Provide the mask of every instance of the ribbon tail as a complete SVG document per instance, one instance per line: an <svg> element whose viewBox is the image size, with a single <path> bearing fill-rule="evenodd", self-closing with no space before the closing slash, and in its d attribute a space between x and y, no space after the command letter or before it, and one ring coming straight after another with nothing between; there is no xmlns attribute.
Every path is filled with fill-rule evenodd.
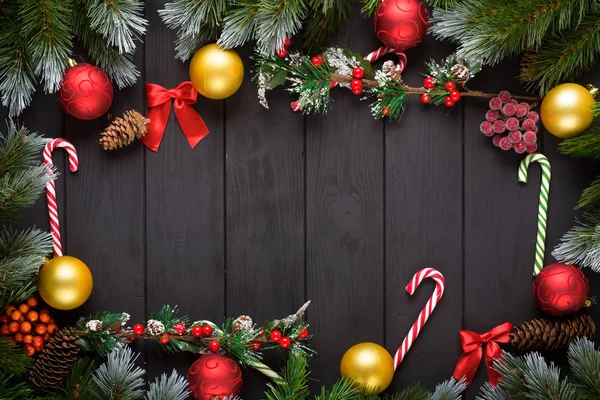
<svg viewBox="0 0 600 400"><path fill-rule="evenodd" d="M502 359L502 351L498 345L498 344L494 342L489 342L486 348L485 355L485 363L488 375L489 380L492 386L493 387L497 387L500 375L493 367L494 361Z"/></svg>
<svg viewBox="0 0 600 400"><path fill-rule="evenodd" d="M164 135L165 130L167 125L170 113L171 102L168 101L151 108L150 109L146 117L150 120L146 135L141 140L150 150L157 152Z"/></svg>
<svg viewBox="0 0 600 400"><path fill-rule="evenodd" d="M458 381L464 378L467 386L470 386L472 382L478 367L481 361L482 355L481 347L475 350L468 353L463 353L460 357L454 372L453 377Z"/></svg>
<svg viewBox="0 0 600 400"><path fill-rule="evenodd" d="M176 115L182 130L192 149L207 135L209 134L209 130L202 118L192 106L184 103L182 104L176 100L175 105L175 113Z"/></svg>

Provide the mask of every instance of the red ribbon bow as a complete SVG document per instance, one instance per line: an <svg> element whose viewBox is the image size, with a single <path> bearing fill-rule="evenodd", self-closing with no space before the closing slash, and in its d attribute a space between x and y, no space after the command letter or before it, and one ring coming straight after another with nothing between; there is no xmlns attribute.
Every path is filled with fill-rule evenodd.
<svg viewBox="0 0 600 400"><path fill-rule="evenodd" d="M459 331L461 339L461 344L463 352L458 362L453 375L455 379L460 380L465 377L467 385L471 384L482 358L482 346L487 343L485 351L485 362L490 382L494 387L498 384L499 374L491 367L494 361L502 358L502 351L497 342L502 343L508 343L513 327L510 322L506 322L481 335L475 332L463 330Z"/></svg>
<svg viewBox="0 0 600 400"><path fill-rule="evenodd" d="M156 152L159 148L161 142L168 122L171 106L171 99L175 99L174 104L175 114L182 130L192 148L193 148L210 132L201 117L191 105L196 104L197 93L190 81L180 83L175 89L169 90L159 85L153 84L146 84L146 90L148 105L150 109L147 116L151 121L148 127L148 130L142 141L148 148Z"/></svg>

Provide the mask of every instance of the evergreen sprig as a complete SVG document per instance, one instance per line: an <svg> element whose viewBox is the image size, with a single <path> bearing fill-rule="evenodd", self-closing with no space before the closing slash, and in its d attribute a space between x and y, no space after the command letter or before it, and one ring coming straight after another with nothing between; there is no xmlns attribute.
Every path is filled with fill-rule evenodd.
<svg viewBox="0 0 600 400"><path fill-rule="evenodd" d="M593 209L583 214L583 221L576 220L576 225L561 238L561 243L553 250L552 255L560 262L577 265L580 267L588 267L600 273L600 210Z"/></svg>
<svg viewBox="0 0 600 400"><path fill-rule="evenodd" d="M87 358L81 358L76 361L64 382L63 386L60 387L57 393L52 396L52 400L86 400L91 398L91 384L96 365L93 359Z"/></svg>
<svg viewBox="0 0 600 400"><path fill-rule="evenodd" d="M346 21L351 10L352 4L352 0L320 0L313 0L313 10L304 25L304 50L309 54L316 54L327 45L336 32L340 24Z"/></svg>
<svg viewBox="0 0 600 400"><path fill-rule="evenodd" d="M600 127L596 126L591 128L588 132L578 136L564 140L559 145L559 149L562 154L569 155L573 157L585 157L600 160Z"/></svg>
<svg viewBox="0 0 600 400"><path fill-rule="evenodd" d="M0 372L0 394L2 395L1 399L12 400L19 400L23 399L34 400L34 391L32 387L28 385L23 381L16 382L11 375L6 373Z"/></svg>
<svg viewBox="0 0 600 400"><path fill-rule="evenodd" d="M164 373L149 385L148 391L144 397L145 400L184 400L188 398L189 393L187 380L176 372L174 369L171 374L168 376Z"/></svg>
<svg viewBox="0 0 600 400"><path fill-rule="evenodd" d="M33 359L25 354L21 348L16 345L7 337L0 337L0 374L20 375L23 374L29 370L33 364Z"/></svg>
<svg viewBox="0 0 600 400"><path fill-rule="evenodd" d="M79 320L75 326L76 329L81 332L80 337L80 345L84 350L91 351L100 356L104 356L120 348L125 343L125 338L112 334L121 330L121 328L129 319L129 314L123 313L102 312ZM93 320L100 321L101 325L101 329L94 331L90 331L87 327L87 323Z"/></svg>
<svg viewBox="0 0 600 400"><path fill-rule="evenodd" d="M584 190L581 196L575 209L583 208L590 205L594 205L600 202L600 177L599 177L591 183L589 187Z"/></svg>
<svg viewBox="0 0 600 400"><path fill-rule="evenodd" d="M135 366L135 361L138 357L132 353L131 349L125 348L113 352L108 355L106 363L102 364L94 373L91 383L90 393L92 398L100 400L113 399L138 399L142 397L144 393L143 389L144 383L144 370Z"/></svg>

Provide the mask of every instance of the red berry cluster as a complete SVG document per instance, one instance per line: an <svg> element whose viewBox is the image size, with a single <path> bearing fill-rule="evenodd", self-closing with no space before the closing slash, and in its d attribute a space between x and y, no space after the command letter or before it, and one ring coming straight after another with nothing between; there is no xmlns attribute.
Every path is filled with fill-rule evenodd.
<svg viewBox="0 0 600 400"><path fill-rule="evenodd" d="M320 66L325 62L325 58L323 55L319 54L311 58L311 63L315 66Z"/></svg>
<svg viewBox="0 0 600 400"><path fill-rule="evenodd" d="M277 51L277 55L281 58L285 58L288 54L288 49L292 43L291 39L288 37L286 37L284 43L284 47L278 50Z"/></svg>
<svg viewBox="0 0 600 400"><path fill-rule="evenodd" d="M443 87L448 93L444 100L444 106L451 107L455 105L455 103L459 101L461 97L461 94L457 87L455 82L451 80L443 83ZM434 89L438 83L433 77L428 77L424 79L424 87L429 90ZM429 93L423 93L420 97L421 103L427 104L431 102L431 97Z"/></svg>
<svg viewBox="0 0 600 400"><path fill-rule="evenodd" d="M34 297L29 297L27 301L17 306L10 305L5 311L4 315L0 315L0 334L4 336L11 336L10 340L14 343L22 343L24 352L29 356L32 356L43 349L44 345L54 334L58 328L54 320L50 315L47 309L36 310L39 301Z"/></svg>
<svg viewBox="0 0 600 400"><path fill-rule="evenodd" d="M530 111L530 107L528 103L519 103L516 99L512 99L509 91L502 91L495 97L491 99L489 103L490 109L486 113L486 120L480 124L480 131L486 136L493 137L493 142L495 146L507 151L512 148L515 152L520 154L525 152L532 153L537 150L537 137L539 114L534 111Z"/></svg>
<svg viewBox="0 0 600 400"><path fill-rule="evenodd" d="M355 68L354 68L352 73L354 78L351 82L350 86L351 86L352 93L355 95L360 95L363 91L363 84L361 80L363 78L364 74L364 69L361 67L357 67Z"/></svg>
<svg viewBox="0 0 600 400"><path fill-rule="evenodd" d="M273 329L275 330L271 331L269 336L270 340L274 342L279 343L280 347L285 349L289 348L292 342L290 338L286 336L282 336L281 330ZM309 333L308 329L305 328L296 336L300 339L305 339L308 337ZM256 350L260 349L260 342L253 341L251 344L253 349Z"/></svg>

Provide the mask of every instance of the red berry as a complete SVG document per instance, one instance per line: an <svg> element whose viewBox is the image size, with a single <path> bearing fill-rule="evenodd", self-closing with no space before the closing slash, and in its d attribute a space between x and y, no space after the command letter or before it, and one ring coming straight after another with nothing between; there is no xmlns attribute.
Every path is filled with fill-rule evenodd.
<svg viewBox="0 0 600 400"><path fill-rule="evenodd" d="M354 95L359 95L363 92L362 88L354 88L353 87L352 92Z"/></svg>
<svg viewBox="0 0 600 400"><path fill-rule="evenodd" d="M511 100L511 95L508 91L504 90L498 94L498 96L502 101L504 103L509 103Z"/></svg>
<svg viewBox="0 0 600 400"><path fill-rule="evenodd" d="M128 336L127 338L129 342L133 342L138 338L135 336Z"/></svg>
<svg viewBox="0 0 600 400"><path fill-rule="evenodd" d="M361 67L356 67L355 69L354 67L352 74L354 78L359 79L363 78L364 74L364 69Z"/></svg>
<svg viewBox="0 0 600 400"><path fill-rule="evenodd" d="M522 124L523 129L527 131L537 131L537 127L535 122L531 119L525 119Z"/></svg>
<svg viewBox="0 0 600 400"><path fill-rule="evenodd" d="M500 110L502 107L502 101L499 97L495 97L491 99L490 98L489 105L490 109L495 110Z"/></svg>
<svg viewBox="0 0 600 400"><path fill-rule="evenodd" d="M203 335L202 326L198 325L196 325L192 327L192 335L196 337L200 337Z"/></svg>
<svg viewBox="0 0 600 400"><path fill-rule="evenodd" d="M535 142L534 144L526 145L525 147L525 151L530 154L536 152L537 150L537 145Z"/></svg>
<svg viewBox="0 0 600 400"><path fill-rule="evenodd" d="M220 349L220 345L219 342L215 341L211 341L209 344L209 348L211 352L215 353Z"/></svg>
<svg viewBox="0 0 600 400"><path fill-rule="evenodd" d="M270 339L274 342L278 342L281 338L282 336L280 331L278 330L273 330L270 334Z"/></svg>
<svg viewBox="0 0 600 400"><path fill-rule="evenodd" d="M170 336L168 334L164 334L159 337L159 343L163 345L164 345L168 344L170 340Z"/></svg>
<svg viewBox="0 0 600 400"><path fill-rule="evenodd" d="M493 138L493 144L497 147L501 146L500 145L500 141L503 137L500 135L495 135Z"/></svg>
<svg viewBox="0 0 600 400"><path fill-rule="evenodd" d="M207 337L211 336L213 332L213 328L209 325L206 325L202 326L202 334Z"/></svg>
<svg viewBox="0 0 600 400"><path fill-rule="evenodd" d="M496 121L499 117L499 112L495 110L488 110L486 113L486 120L490 122L492 122Z"/></svg>
<svg viewBox="0 0 600 400"><path fill-rule="evenodd" d="M311 62L314 66L318 66L322 65L322 61L320 57L316 56L315 56L311 58Z"/></svg>
<svg viewBox="0 0 600 400"><path fill-rule="evenodd" d="M454 81L448 81L445 83L445 87L448 92L452 92L451 91L456 89L456 85Z"/></svg>
<svg viewBox="0 0 600 400"><path fill-rule="evenodd" d="M515 105L516 107L519 103L518 100L514 99L511 99L510 102L511 103Z"/></svg>
<svg viewBox="0 0 600 400"><path fill-rule="evenodd" d="M138 336L143 334L145 329L143 325L141 324L137 324L133 326L133 332Z"/></svg>
<svg viewBox="0 0 600 400"><path fill-rule="evenodd" d="M420 99L422 103L427 104L431 102L431 98L429 94L425 93L424 93L420 95Z"/></svg>
<svg viewBox="0 0 600 400"><path fill-rule="evenodd" d="M499 147L503 150L507 151L508 150L512 147L512 144L508 138L509 137L503 137L499 142Z"/></svg>
<svg viewBox="0 0 600 400"><path fill-rule="evenodd" d="M284 40L284 47L289 47L292 43L291 39L288 37L287 36Z"/></svg>
<svg viewBox="0 0 600 400"><path fill-rule="evenodd" d="M516 107L515 105L511 103L506 103L502 108L502 112L504 116L509 117L513 116L514 115L516 111Z"/></svg>
<svg viewBox="0 0 600 400"><path fill-rule="evenodd" d="M387 116L389 116L391 112L391 108L390 106L386 106L384 107L383 107L381 111L382 115Z"/></svg>
<svg viewBox="0 0 600 400"><path fill-rule="evenodd" d="M261 343L257 341L253 341L252 343L251 341L251 346L253 350L257 351L261 349Z"/></svg>
<svg viewBox="0 0 600 400"><path fill-rule="evenodd" d="M300 110L300 106L298 101L295 101L290 103L290 106L294 112L298 111Z"/></svg>
<svg viewBox="0 0 600 400"><path fill-rule="evenodd" d="M509 139L511 143L515 144L516 143L521 142L522 136L521 132L519 131L513 131L508 134L508 139Z"/></svg>
<svg viewBox="0 0 600 400"><path fill-rule="evenodd" d="M526 103L520 103L520 104L516 106L515 116L519 118L523 118L529 111L529 105Z"/></svg>
<svg viewBox="0 0 600 400"><path fill-rule="evenodd" d="M538 113L534 111L529 111L526 118L529 119L530 119L535 123L537 123L539 120L539 115Z"/></svg>
<svg viewBox="0 0 600 400"><path fill-rule="evenodd" d="M431 89L435 87L435 82L434 78L430 77L428 77L424 79L424 83L423 86L428 89Z"/></svg>
<svg viewBox="0 0 600 400"><path fill-rule="evenodd" d="M353 79L350 84L351 88L353 89L358 88L362 88L363 86L362 81L359 79Z"/></svg>
<svg viewBox="0 0 600 400"><path fill-rule="evenodd" d="M521 154L525 152L526 145L525 144L523 141L519 141L519 142L513 144L513 149L514 149L516 153Z"/></svg>
<svg viewBox="0 0 600 400"><path fill-rule="evenodd" d="M285 349L285 348L289 348L291 344L291 341L289 337L282 337L279 342L280 346Z"/></svg>
<svg viewBox="0 0 600 400"><path fill-rule="evenodd" d="M514 117L513 117L506 119L506 128L510 131L515 131L519 129L519 126L520 124L518 119Z"/></svg>
<svg viewBox="0 0 600 400"><path fill-rule="evenodd" d="M446 107L450 107L454 106L455 102L449 97L451 96L447 96L444 100L444 104Z"/></svg>
<svg viewBox="0 0 600 400"><path fill-rule="evenodd" d="M453 90L449 93L449 97L455 102L456 102L460 100L461 96L460 92L457 90Z"/></svg>
<svg viewBox="0 0 600 400"><path fill-rule="evenodd" d="M285 47L278 50L277 51L277 55L281 58L285 58L288 54L288 52L286 48Z"/></svg>
<svg viewBox="0 0 600 400"><path fill-rule="evenodd" d="M321 61L321 63L324 63L325 62L325 58L324 56L320 54L321 55L317 55Z"/></svg>
<svg viewBox="0 0 600 400"><path fill-rule="evenodd" d="M304 339L308 337L309 333L308 329L306 328L305 328L298 334L298 338Z"/></svg>
<svg viewBox="0 0 600 400"><path fill-rule="evenodd" d="M494 132L499 134L504 132L506 130L506 126L504 121L500 120L498 120L493 123L493 128Z"/></svg>
<svg viewBox="0 0 600 400"><path fill-rule="evenodd" d="M531 131L528 131L523 134L523 140L526 145L528 145L535 144L537 141L537 136L535 132Z"/></svg>
<svg viewBox="0 0 600 400"><path fill-rule="evenodd" d="M186 328L184 323L183 322L179 322L175 324L174 328L177 334L178 333L180 335L184 334L186 332Z"/></svg>
<svg viewBox="0 0 600 400"><path fill-rule="evenodd" d="M485 136L490 137L494 135L494 131L493 128L492 123L488 121L485 121L480 124L480 130Z"/></svg>

